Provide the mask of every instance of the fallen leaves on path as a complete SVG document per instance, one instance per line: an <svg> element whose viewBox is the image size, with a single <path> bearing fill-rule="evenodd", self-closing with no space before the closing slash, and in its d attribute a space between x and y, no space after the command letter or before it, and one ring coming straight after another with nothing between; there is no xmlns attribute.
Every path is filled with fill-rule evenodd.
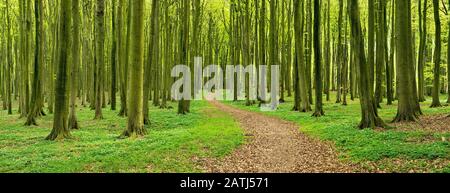
<svg viewBox="0 0 450 193"><path fill-rule="evenodd" d="M333 145L307 136L299 131L299 127L296 124L260 114L237 109L215 101L211 103L219 109L232 115L240 124L244 130L247 141L230 155L220 159L212 159L210 158L198 160L205 171L217 173L317 173L321 172L332 173L342 173L360 171L358 167L349 163L345 163L338 159L337 153L333 150Z"/></svg>

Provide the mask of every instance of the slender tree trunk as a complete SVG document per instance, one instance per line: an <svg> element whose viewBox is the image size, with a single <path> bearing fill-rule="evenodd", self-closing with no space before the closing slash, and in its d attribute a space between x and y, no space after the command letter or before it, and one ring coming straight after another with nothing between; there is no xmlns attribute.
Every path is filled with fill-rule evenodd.
<svg viewBox="0 0 450 193"><path fill-rule="evenodd" d="M424 70L424 66L426 62L426 56L425 58L427 46L426 44L427 28L427 0L423 0L423 6L422 5L422 0L419 0L418 7L419 5L419 21L420 41L418 59L418 90L419 102L423 102L426 100L425 97L425 83Z"/></svg>
<svg viewBox="0 0 450 193"><path fill-rule="evenodd" d="M385 25L386 9L386 0L379 0L378 3L378 7L377 22L378 26L377 30L376 57L376 79L375 98L375 102L378 108L382 108L380 104L383 100L383 73L385 69L384 69L386 65L385 47L387 39L385 35L385 31L386 29Z"/></svg>
<svg viewBox="0 0 450 193"><path fill-rule="evenodd" d="M432 108L437 107L441 107L440 98L439 99L440 91L440 70L441 48L441 23L439 13L439 0L433 0L434 13L435 27L435 38L434 61L434 75L433 84L432 103L430 107Z"/></svg>
<svg viewBox="0 0 450 193"><path fill-rule="evenodd" d="M450 17L448 20L448 27L449 33L448 31L449 37L446 39L448 40L447 49L447 82L448 80L447 88L447 92L448 96L447 103L450 103ZM447 2L449 3L448 6L450 9L450 0Z"/></svg>
<svg viewBox="0 0 450 193"><path fill-rule="evenodd" d="M58 61L55 96L55 106L56 106L54 114L53 129L50 134L46 139L49 140L60 140L71 137L70 130L68 126L69 100L70 86L69 81L69 77L70 65L68 59L68 55L70 51L70 47L69 41L71 37L71 27L72 5L72 0L65 0L61 1L60 16L60 27L59 48L57 49L59 58Z"/></svg>
<svg viewBox="0 0 450 193"><path fill-rule="evenodd" d="M33 84L32 88L33 88L31 100L30 108L25 125L29 126L32 125L37 125L36 118L43 115L43 105L44 101L42 87L43 89L43 71L45 58L44 53L44 42L43 42L45 35L44 27L43 10L44 12L43 4L43 0L35 0L35 19L36 31L35 36L36 34L35 43L36 43L35 47Z"/></svg>
<svg viewBox="0 0 450 193"><path fill-rule="evenodd" d="M396 28L395 21L395 1L392 1L391 10L391 28L390 49L389 60L388 65L386 69L386 77L387 97L387 105L392 105L392 104L394 100L394 90L393 86L394 80L394 73L395 55L394 57L395 51L395 33L396 35L395 28Z"/></svg>
<svg viewBox="0 0 450 193"><path fill-rule="evenodd" d="M310 104L313 104L312 80L311 75L312 77L312 64L313 44L313 17L312 8L313 10L312 0L307 0L307 7L306 11L307 17L306 27L307 27L306 31L307 31L306 45L307 49L306 60L306 77L308 92L308 97Z"/></svg>
<svg viewBox="0 0 450 193"><path fill-rule="evenodd" d="M351 22L352 37L355 47L354 51L355 55L355 61L357 65L357 73L360 74L359 81L359 89L361 109L361 114L362 118L358 128L362 129L367 128L384 127L386 126L382 119L378 115L377 109L374 104L373 100L374 100L373 96L369 90L369 66L367 65L365 55L364 40L362 32L360 18L358 0L348 0L348 10Z"/></svg>
<svg viewBox="0 0 450 193"><path fill-rule="evenodd" d="M303 1L299 0L294 0L294 13L295 45L295 52L296 54L295 59L294 74L295 72L294 78L295 77L294 83L295 87L295 104L293 110L302 112L306 112L311 111L310 103L309 103L307 86L306 75L306 69L304 61L303 43L304 21L304 13L303 15L304 6Z"/></svg>
<svg viewBox="0 0 450 193"><path fill-rule="evenodd" d="M375 53L375 4L375 0L368 0L368 15L369 13L368 20L368 59L367 59L369 71L369 88L372 96L374 93L374 88L373 90L374 85L374 81Z"/></svg>
<svg viewBox="0 0 450 193"><path fill-rule="evenodd" d="M278 39L278 13L277 15L278 0L271 0L270 3L270 31L269 35L270 43L269 65L269 69L271 69L271 66L275 65L279 65L279 55L278 48L279 44ZM269 70L268 82L270 83L271 81L271 73Z"/></svg>
<svg viewBox="0 0 450 193"><path fill-rule="evenodd" d="M314 43L314 68L315 74L314 72L315 82L315 92L316 90L315 97L315 111L313 114L314 117L320 117L324 115L323 107L322 106L323 94L322 87L323 89L322 78L322 62L321 43L320 39L321 35L320 33L321 9L321 4L320 0L314 0L314 37L313 35Z"/></svg>
<svg viewBox="0 0 450 193"><path fill-rule="evenodd" d="M78 70L81 65L81 43L80 45L81 37L80 30L81 16L80 9L79 0L72 0L73 5L72 6L73 32L72 49L72 53L71 78L70 82L71 86L70 106L69 121L69 129L80 129L76 113L76 106L78 82L79 73Z"/></svg>
<svg viewBox="0 0 450 193"><path fill-rule="evenodd" d="M324 55L325 59L325 75L324 82L325 80L324 88L324 92L326 95L326 101L330 101L330 78L331 72L330 74L331 62L331 46L330 48L331 41L330 37L331 33L330 16L331 3L330 0L327 1L326 19L325 42L325 51Z"/></svg>
<svg viewBox="0 0 450 193"><path fill-rule="evenodd" d="M117 28L116 30L117 21L116 17L117 11L116 1L112 1L112 39L111 60L111 87L110 94L111 110L115 111L116 109L116 99L117 87L116 85L117 81L116 76L117 78L117 48L121 45L118 45L118 39L120 38L117 34Z"/></svg>
<svg viewBox="0 0 450 193"><path fill-rule="evenodd" d="M259 64L257 65L267 65L266 62L266 57L267 53L266 48L266 22L266 0L261 0L260 19L260 26L259 39L260 47L259 52L260 50L259 59ZM259 89L261 93L265 95L265 93L262 93L262 90L266 90L266 84L266 75L260 74L261 78L260 79L260 84L261 86ZM260 105L265 101L261 100L260 100ZM265 87L265 88L261 88L261 87Z"/></svg>
<svg viewBox="0 0 450 193"><path fill-rule="evenodd" d="M8 115L12 115L12 96L11 92L12 88L11 81L11 75L13 63L12 54L12 47L11 26L11 17L9 12L10 6L10 5L8 1L6 1L6 7L7 27L7 35L6 33L7 39L7 50L6 59L7 57L6 64L6 89L6 93L7 105Z"/></svg>
<svg viewBox="0 0 450 193"><path fill-rule="evenodd" d="M342 90L341 92L342 96L342 105L346 106L347 104L348 83L348 46L346 42L347 42L347 32L348 34L347 28L348 28L347 24L348 24L347 20L345 20L344 31L344 40L342 46L342 70L341 74Z"/></svg>
<svg viewBox="0 0 450 193"><path fill-rule="evenodd" d="M95 119L103 119L102 107L103 105L103 89L104 83L103 85L104 79L103 81L104 75L103 77L105 63L104 58L104 51L105 35L104 37L105 29L104 21L105 11L105 0L97 0L97 6L95 20L96 48L96 72L95 99Z"/></svg>
<svg viewBox="0 0 450 193"><path fill-rule="evenodd" d="M119 59L118 59L120 70L119 77L120 75L120 97L121 105L119 113L119 116L126 116L127 114L127 72L128 72L127 68L129 55L127 50L129 50L128 36L125 32L129 33L130 29L128 24L127 26L124 19L130 17L125 17L126 7L126 0L119 0L118 14L118 39L119 51L118 55ZM131 13L130 11L127 12Z"/></svg>
<svg viewBox="0 0 450 193"><path fill-rule="evenodd" d="M292 95L292 85L291 81L292 75L292 24L291 26L292 20L292 11L292 1L289 1L288 4L287 27L288 25L287 34L287 42L288 40L287 47L287 77L285 78L286 80L286 88L288 93L288 97L291 97Z"/></svg>
<svg viewBox="0 0 450 193"><path fill-rule="evenodd" d="M152 68L156 69L158 65L159 45L159 0L153 0L152 5L152 13L150 31L150 43L148 49L148 63L145 67L146 74L150 74ZM146 76L144 84L144 110L143 114L144 118L144 124L150 124L149 115L149 97L151 88L151 84L150 84L152 76ZM158 78L158 73L154 73L154 81L158 81L159 77ZM155 96L158 94L154 94L153 101L159 101L159 96ZM158 93L156 86L159 86L159 84L155 83L154 93ZM154 102L154 105L157 105L157 103Z"/></svg>
<svg viewBox="0 0 450 193"><path fill-rule="evenodd" d="M128 92L128 97L129 101L128 106L128 119L127 128L122 135L122 137L129 137L142 136L146 134L143 121L143 83L144 47L144 20L145 0L133 0L131 6L130 10L132 14L131 21L131 33L133 38L131 38L131 44L130 48L132 49L130 59L130 65L128 66L130 75L130 92Z"/></svg>
<svg viewBox="0 0 450 193"><path fill-rule="evenodd" d="M189 63L189 43L190 21L190 4L188 0L182 0L182 7L183 11L182 22L182 26L180 27L181 31L180 35L181 35L180 49L179 54L181 54L180 57L180 61L186 65L190 64ZM179 101L178 108L178 114L185 114L189 113L189 105L190 105L189 101L183 99Z"/></svg>
<svg viewBox="0 0 450 193"><path fill-rule="evenodd" d="M341 103L341 98L342 86L341 79L342 81L341 68L343 64L342 59L342 32L343 14L344 4L344 0L339 0L339 7L338 26L338 40L336 47L337 47L336 66L336 76L337 82L336 87L337 90L336 103Z"/></svg>

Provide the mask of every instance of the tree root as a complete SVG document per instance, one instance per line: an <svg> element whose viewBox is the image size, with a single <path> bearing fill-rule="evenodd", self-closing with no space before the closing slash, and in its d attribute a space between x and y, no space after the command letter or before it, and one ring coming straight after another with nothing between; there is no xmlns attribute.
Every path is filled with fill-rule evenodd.
<svg viewBox="0 0 450 193"><path fill-rule="evenodd" d="M323 111L315 111L312 115L312 117L321 117L325 115Z"/></svg>
<svg viewBox="0 0 450 193"><path fill-rule="evenodd" d="M435 103L437 104L431 104L430 108L439 108L443 106L439 103L440 104Z"/></svg>
<svg viewBox="0 0 450 193"><path fill-rule="evenodd" d="M392 122L392 123L405 122L417 122L419 120L419 116L418 116L415 114L407 114L409 115L401 114L397 114L393 121Z"/></svg>

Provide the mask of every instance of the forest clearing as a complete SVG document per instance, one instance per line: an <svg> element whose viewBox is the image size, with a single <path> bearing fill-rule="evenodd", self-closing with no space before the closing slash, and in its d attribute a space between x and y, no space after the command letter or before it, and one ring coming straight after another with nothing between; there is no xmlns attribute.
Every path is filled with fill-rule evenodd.
<svg viewBox="0 0 450 193"><path fill-rule="evenodd" d="M450 173L450 31L449 0L178 0L0 0L0 153L0 173Z"/></svg>

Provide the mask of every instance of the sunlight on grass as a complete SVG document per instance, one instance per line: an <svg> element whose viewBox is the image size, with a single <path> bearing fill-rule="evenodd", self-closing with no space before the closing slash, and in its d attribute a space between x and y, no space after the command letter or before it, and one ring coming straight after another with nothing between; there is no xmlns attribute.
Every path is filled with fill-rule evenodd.
<svg viewBox="0 0 450 193"><path fill-rule="evenodd" d="M219 111L205 102L193 102L191 109L193 113L186 116L177 115L176 109L160 109L152 106L150 114L152 123L148 128L149 134L142 138L121 140L117 138L126 126L126 118L117 117L117 113L104 108L104 120L98 121L93 121L94 113L87 108L79 109L78 116L81 126L81 130L73 131L74 139L58 142L44 141L45 136L49 134L52 123L52 115L39 119L40 127L23 127L24 120L14 116L0 116L0 172L201 172L192 158L197 157L221 157L229 153L243 142L243 134L237 123L228 115Z"/></svg>

